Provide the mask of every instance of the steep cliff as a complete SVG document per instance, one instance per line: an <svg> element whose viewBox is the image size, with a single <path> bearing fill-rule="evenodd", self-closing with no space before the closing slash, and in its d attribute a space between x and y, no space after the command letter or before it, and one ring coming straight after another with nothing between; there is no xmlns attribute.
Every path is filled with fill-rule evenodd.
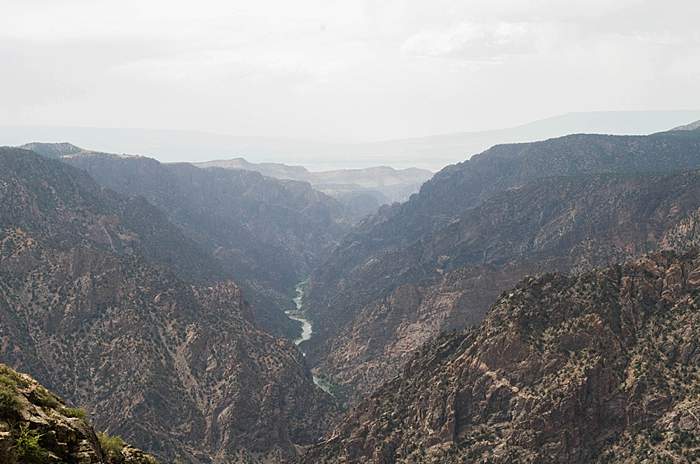
<svg viewBox="0 0 700 464"><path fill-rule="evenodd" d="M258 314L260 322L269 332L292 337L300 330L283 315L283 310L294 308L291 301L295 284L305 278L326 249L343 235L347 227L341 205L333 199L313 189L308 183L273 179L251 171L218 169L200 169L186 163L164 164L150 158L81 152L61 158L64 162L87 171L99 184L130 197L140 196L164 212L168 219L215 259L226 275L240 284Z"/></svg>
<svg viewBox="0 0 700 464"><path fill-rule="evenodd" d="M619 262L671 244L666 235L680 223L689 221L700 207L700 174L695 171L667 176L621 176L615 175L547 179L496 195L465 214L440 231L400 251L376 257L344 281L348 288L362 288L364 293L359 295L344 293L332 302L345 310L359 308L357 313L327 345L318 345L319 370L336 382L363 395L397 373L414 349L443 331L478 323L498 295L526 275L549 271L580 271ZM333 321L342 324L347 314L334 315Z"/></svg>
<svg viewBox="0 0 700 464"><path fill-rule="evenodd" d="M381 463L542 462L580 463L693 462L700 459L700 347L698 340L700 321L700 255L695 251L680 256L667 250L626 263L577 275L547 274L537 278L529 277L501 295L479 328L443 336L420 349L397 378L389 382L350 411L328 440L310 450L303 463Z"/></svg>
<svg viewBox="0 0 700 464"><path fill-rule="evenodd" d="M366 393L396 373L413 349L443 331L479 322L497 295L527 274L553 270L576 271L618 262L657 249L665 232L700 206L697 172L680 172L700 164L700 134L674 132L645 137L573 136L530 144L499 146L436 175L407 204L387 209L354 230L312 274L306 303L317 326L315 348L309 353L312 363L332 381L352 392Z"/></svg>
<svg viewBox="0 0 700 464"><path fill-rule="evenodd" d="M257 327L255 316L232 281L194 285L166 267L160 255L149 255L150 240L160 239L176 263L187 258L176 254L195 246L151 207L144 227L128 218L136 212L132 205L149 205L102 189L81 171L23 150L2 149L0 157L0 359L29 373L70 401L86 408L98 428L121 436L170 462L177 456L189 462L223 462L246 455L252 460L272 459L280 461L295 457L297 444L311 444L324 432L334 408L326 394L316 388L301 353L287 340L275 338Z"/></svg>

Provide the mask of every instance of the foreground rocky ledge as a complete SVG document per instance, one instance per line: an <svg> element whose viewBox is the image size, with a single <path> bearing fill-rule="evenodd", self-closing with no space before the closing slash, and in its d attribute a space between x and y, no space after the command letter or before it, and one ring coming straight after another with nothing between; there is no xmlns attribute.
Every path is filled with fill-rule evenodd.
<svg viewBox="0 0 700 464"><path fill-rule="evenodd" d="M81 409L68 407L63 401L27 375L19 373L0 363L0 462L8 464L42 464L57 463L98 464L158 464L155 458L126 444L117 437L110 437L104 434L97 435Z"/></svg>

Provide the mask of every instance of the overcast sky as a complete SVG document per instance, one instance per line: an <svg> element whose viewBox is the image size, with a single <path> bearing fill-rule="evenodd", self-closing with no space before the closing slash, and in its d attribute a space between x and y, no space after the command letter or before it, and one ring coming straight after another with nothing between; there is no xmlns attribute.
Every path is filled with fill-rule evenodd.
<svg viewBox="0 0 700 464"><path fill-rule="evenodd" d="M601 110L700 109L700 2L696 0L420 0L280 0L200 1L139 0L0 0L0 124L193 129L240 135L286 136L317 139L368 140L504 127L565 112Z"/></svg>

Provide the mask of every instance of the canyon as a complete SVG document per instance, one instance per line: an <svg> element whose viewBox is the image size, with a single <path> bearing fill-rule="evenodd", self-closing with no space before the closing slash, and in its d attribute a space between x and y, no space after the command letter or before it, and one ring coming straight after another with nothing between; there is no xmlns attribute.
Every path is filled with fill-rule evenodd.
<svg viewBox="0 0 700 464"><path fill-rule="evenodd" d="M349 398L365 395L398 373L415 348L442 332L478 324L497 296L527 275L548 271L578 272L623 261L665 246L665 234L700 206L695 169L700 169L700 131L674 131L638 137L575 135L534 143L496 146L460 164L442 169L406 203L386 208L354 228L310 276L308 297L310 314L317 327L317 342L308 355L313 366L343 388Z"/></svg>
<svg viewBox="0 0 700 464"><path fill-rule="evenodd" d="M68 144L34 143L0 150L0 353L3 362L30 375L71 404L83 407L94 429L119 436L163 461L199 464L250 463L448 463L482 459L491 462L636 462L657 452L683 460L697 455L693 417L697 387L694 336L700 218L700 131L693 125L647 136L572 135L533 143L500 145L437 173L404 202L384 205L371 215L358 215L332 192L322 192L311 181L270 177L257 171L263 167L168 164L144 157L93 152Z"/></svg>

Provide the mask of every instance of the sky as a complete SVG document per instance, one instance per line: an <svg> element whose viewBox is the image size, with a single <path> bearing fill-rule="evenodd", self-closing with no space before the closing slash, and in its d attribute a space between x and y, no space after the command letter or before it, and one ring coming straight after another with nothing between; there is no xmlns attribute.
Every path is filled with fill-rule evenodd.
<svg viewBox="0 0 700 464"><path fill-rule="evenodd" d="M242 0L181 2L169 0L0 0L0 125L41 125L196 130L227 134L357 142L506 127L562 113L603 110L661 110L700 109L700 27L700 3L696 0L357 0Z"/></svg>

